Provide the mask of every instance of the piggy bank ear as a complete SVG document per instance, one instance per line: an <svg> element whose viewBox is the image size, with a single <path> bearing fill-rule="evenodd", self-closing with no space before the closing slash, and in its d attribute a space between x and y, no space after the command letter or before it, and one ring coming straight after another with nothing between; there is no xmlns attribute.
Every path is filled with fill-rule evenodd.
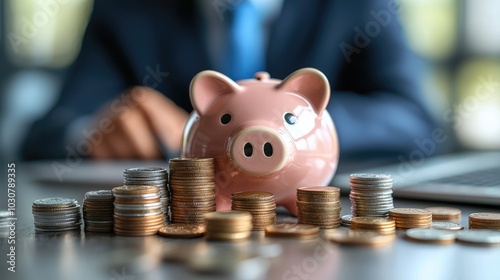
<svg viewBox="0 0 500 280"><path fill-rule="evenodd" d="M323 73L316 69L312 68L302 68L292 73L279 84L277 86L278 89L288 92L296 93L309 101L317 114L320 116L325 109L329 101L330 95L330 87L327 79Z"/></svg>
<svg viewBox="0 0 500 280"><path fill-rule="evenodd" d="M239 85L226 76L216 71L207 70L199 73L195 76L191 82L190 89L190 97L192 106L200 115L204 115L213 102L219 95L237 92L241 89Z"/></svg>

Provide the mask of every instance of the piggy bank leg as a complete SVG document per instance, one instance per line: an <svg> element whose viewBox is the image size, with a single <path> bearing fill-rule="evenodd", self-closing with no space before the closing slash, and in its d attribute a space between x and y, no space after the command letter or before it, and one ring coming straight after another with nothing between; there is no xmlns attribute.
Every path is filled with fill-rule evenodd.
<svg viewBox="0 0 500 280"><path fill-rule="evenodd" d="M285 199L283 203L281 205L285 207L292 215L296 216L298 215L298 211L296 201L296 195L294 192L293 195L291 195Z"/></svg>
<svg viewBox="0 0 500 280"><path fill-rule="evenodd" d="M219 211L224 211L231 210L231 200L221 196L217 196L216 199L216 210Z"/></svg>

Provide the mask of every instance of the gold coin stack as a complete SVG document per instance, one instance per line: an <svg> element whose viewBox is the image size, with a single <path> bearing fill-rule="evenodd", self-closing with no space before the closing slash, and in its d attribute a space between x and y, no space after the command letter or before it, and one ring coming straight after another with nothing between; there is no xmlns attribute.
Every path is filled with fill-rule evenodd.
<svg viewBox="0 0 500 280"><path fill-rule="evenodd" d="M208 213L204 216L206 227L205 238L209 240L241 240L250 237L252 228L252 215L248 212L231 210L233 211L225 211Z"/></svg>
<svg viewBox="0 0 500 280"><path fill-rule="evenodd" d="M473 213L469 215L469 229L483 229L500 230L500 213L499 213L477 212L479 213Z"/></svg>
<svg viewBox="0 0 500 280"><path fill-rule="evenodd" d="M153 235L157 233L159 228L164 225L164 215L162 211L162 207L160 189L156 186L122 186L111 189L115 198L114 203L114 231L116 234L130 236L142 236Z"/></svg>
<svg viewBox="0 0 500 280"><path fill-rule="evenodd" d="M200 224L204 223L204 214L216 211L215 198L215 175L213 158L175 158L170 160L169 164L170 170L170 180L169 182L171 194L171 204L172 222L177 223Z"/></svg>
<svg viewBox="0 0 500 280"><path fill-rule="evenodd" d="M275 223L276 219L276 204L274 198L274 194L268 192L252 191L248 191L246 192L238 192L231 195L232 206L232 210L242 211L246 211L252 213L252 218L253 230L263 230L267 227Z"/></svg>
<svg viewBox="0 0 500 280"><path fill-rule="evenodd" d="M395 234L396 230L395 226L395 222L392 218L376 217L353 217L351 223L351 230L369 230L378 232L380 234Z"/></svg>
<svg viewBox="0 0 500 280"><path fill-rule="evenodd" d="M396 229L400 230L404 230L414 228L431 228L432 222L432 215L431 211L426 210L422 209L410 208L395 208L390 210L389 211L389 216L395 221Z"/></svg>
<svg viewBox="0 0 500 280"><path fill-rule="evenodd" d="M306 224L319 226L321 228L335 228L340 226L340 213L341 209L340 196L340 189L336 187L318 186L320 187L302 187L297 189L297 193L298 221L299 224Z"/></svg>
<svg viewBox="0 0 500 280"><path fill-rule="evenodd" d="M425 208L425 210L431 211L433 221L448 221L452 222L459 223L461 219L461 210L457 208L447 207L427 207L429 208Z"/></svg>
<svg viewBox="0 0 500 280"><path fill-rule="evenodd" d="M90 191L86 193L83 202L83 211L84 227L85 231L92 232L96 232L102 233L113 232L113 219L114 207L113 205L114 197L111 190L100 190L96 191Z"/></svg>

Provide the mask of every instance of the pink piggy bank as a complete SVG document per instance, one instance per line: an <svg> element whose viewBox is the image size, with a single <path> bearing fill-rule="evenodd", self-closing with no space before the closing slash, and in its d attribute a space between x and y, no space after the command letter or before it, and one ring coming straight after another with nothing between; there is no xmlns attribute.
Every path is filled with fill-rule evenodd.
<svg viewBox="0 0 500 280"><path fill-rule="evenodd" d="M297 216L296 197L296 189L303 186L325 185L329 183L336 171L339 152L337 134L331 117L325 109L329 101L330 91L328 80L320 71L312 68L306 68L296 71L283 80L270 79L267 72L257 72L253 79L235 82L223 74L213 71L202 71L194 77L190 86L190 97L194 110L184 128L182 157L213 157L215 161L216 202L217 210L229 210L231 206L230 195L235 192L244 191L265 191L274 193L276 203L285 207L293 214Z"/></svg>

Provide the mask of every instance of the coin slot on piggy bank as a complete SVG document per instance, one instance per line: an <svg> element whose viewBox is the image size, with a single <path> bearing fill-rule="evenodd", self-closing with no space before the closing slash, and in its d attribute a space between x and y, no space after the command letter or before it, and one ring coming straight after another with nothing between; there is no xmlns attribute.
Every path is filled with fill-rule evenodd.
<svg viewBox="0 0 500 280"><path fill-rule="evenodd" d="M190 98L194 109L184 129L182 157L214 157L217 199L217 210L229 210L231 206L230 194L241 191L265 191L273 193L277 204L286 207L292 214L297 215L296 196L296 188L315 185L327 185L331 180L336 170L338 161L338 141L335 126L326 108L330 98L330 88L326 77L318 70L311 68L305 68L296 71L283 80L273 79L265 72L257 72L253 79L234 81L221 73L209 70L201 72L193 78L190 88Z"/></svg>

